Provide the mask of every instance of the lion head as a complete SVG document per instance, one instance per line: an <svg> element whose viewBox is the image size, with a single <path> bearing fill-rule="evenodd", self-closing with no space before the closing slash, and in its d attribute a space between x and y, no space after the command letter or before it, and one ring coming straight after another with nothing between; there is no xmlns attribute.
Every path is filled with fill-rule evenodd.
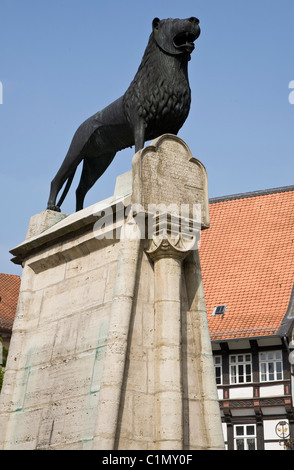
<svg viewBox="0 0 294 470"><path fill-rule="evenodd" d="M194 41L199 37L200 33L199 20L194 17L186 19L170 19L161 20L155 17L152 23L153 33L154 39L159 47L166 53L173 55L185 54L189 56L195 48Z"/></svg>

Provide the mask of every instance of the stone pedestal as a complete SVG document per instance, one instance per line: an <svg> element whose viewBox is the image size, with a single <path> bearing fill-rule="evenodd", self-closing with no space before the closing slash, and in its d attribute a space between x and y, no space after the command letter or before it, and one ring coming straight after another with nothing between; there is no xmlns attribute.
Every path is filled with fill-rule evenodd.
<svg viewBox="0 0 294 470"><path fill-rule="evenodd" d="M0 449L129 449L133 450L172 449L220 449L224 448L200 266L197 248L201 230L209 227L207 176L204 166L192 156L186 144L176 136L164 135L134 156L132 171L118 178L114 196L70 216L47 211L32 217L26 240L12 251L14 261L24 265L19 300L0 403Z"/></svg>

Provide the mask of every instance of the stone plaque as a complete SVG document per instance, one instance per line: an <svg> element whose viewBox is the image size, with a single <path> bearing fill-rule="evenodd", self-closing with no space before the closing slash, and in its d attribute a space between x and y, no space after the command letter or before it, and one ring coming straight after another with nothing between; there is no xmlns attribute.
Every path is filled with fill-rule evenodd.
<svg viewBox="0 0 294 470"><path fill-rule="evenodd" d="M166 207L174 205L187 208L189 212L189 218L193 219L195 215L195 209L199 215L199 204L201 207L201 229L209 228L208 178L206 170L203 164L197 159L193 157L189 148L185 142L177 136L170 134L165 134L153 141L151 145L136 153L133 159L133 184L132 203L141 204L145 211L149 210L150 205L165 205Z"/></svg>

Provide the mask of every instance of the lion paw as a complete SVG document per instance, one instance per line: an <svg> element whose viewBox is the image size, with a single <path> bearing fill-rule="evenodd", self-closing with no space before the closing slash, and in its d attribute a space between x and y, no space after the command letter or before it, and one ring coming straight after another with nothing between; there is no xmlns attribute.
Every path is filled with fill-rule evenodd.
<svg viewBox="0 0 294 470"><path fill-rule="evenodd" d="M55 205L49 205L48 203L47 210L57 211L55 212L61 212L60 207Z"/></svg>

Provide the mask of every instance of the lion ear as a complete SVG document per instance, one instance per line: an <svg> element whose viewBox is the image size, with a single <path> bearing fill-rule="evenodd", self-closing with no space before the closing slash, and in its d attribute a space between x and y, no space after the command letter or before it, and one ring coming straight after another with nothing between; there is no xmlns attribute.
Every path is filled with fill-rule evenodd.
<svg viewBox="0 0 294 470"><path fill-rule="evenodd" d="M156 17L156 18L153 19L152 25L153 29L159 30L157 29L159 29L160 19Z"/></svg>

